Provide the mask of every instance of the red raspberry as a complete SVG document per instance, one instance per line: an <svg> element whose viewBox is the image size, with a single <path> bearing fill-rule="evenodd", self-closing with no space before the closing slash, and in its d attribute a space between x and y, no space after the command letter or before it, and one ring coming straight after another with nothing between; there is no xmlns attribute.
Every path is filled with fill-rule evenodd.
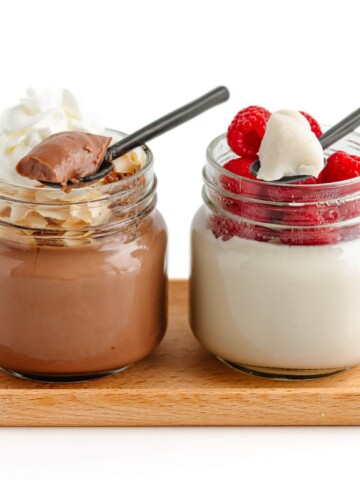
<svg viewBox="0 0 360 480"><path fill-rule="evenodd" d="M243 181L244 178L256 180L256 177L253 176L250 171L250 167L254 160L247 158L237 158L227 162L224 166L225 169L234 174L242 178L232 178L223 174L220 179L221 186L226 190L237 195L241 194L247 197L257 198L259 191L259 187L257 183ZM240 215L244 214L244 208L249 209L249 206L245 199L244 200L240 199L236 200L232 198L224 196L221 200L225 210L232 212L233 214ZM250 208L254 209L253 203Z"/></svg>
<svg viewBox="0 0 360 480"><path fill-rule="evenodd" d="M312 228L300 230L287 230L282 232L280 238L282 243L287 245L294 246L314 246L332 244L337 243L340 239L340 232L338 228L320 228L318 229Z"/></svg>
<svg viewBox="0 0 360 480"><path fill-rule="evenodd" d="M299 207L291 206L282 208L283 218L284 224L291 226L308 226L306 227L323 225L325 222L325 220L321 214L317 205L303 205Z"/></svg>
<svg viewBox="0 0 360 480"><path fill-rule="evenodd" d="M230 172L243 177L256 180L256 177L252 175L250 171L250 167L254 160L247 158L237 158L227 162L223 167ZM221 184L223 188L233 193L238 194L240 193L240 189L239 180L224 176L221 176Z"/></svg>
<svg viewBox="0 0 360 480"><path fill-rule="evenodd" d="M254 161L255 160L251 158L247 158L241 157L243 158L237 158L230 160L226 163L224 164L223 168L237 175L242 176L247 178L256 179L256 177L252 175L253 174L249 171L251 166Z"/></svg>
<svg viewBox="0 0 360 480"><path fill-rule="evenodd" d="M301 185L310 184L317 184L318 182L316 178L314 177L310 177L302 181L298 182L294 182L293 184Z"/></svg>
<svg viewBox="0 0 360 480"><path fill-rule="evenodd" d="M329 183L341 181L356 177L360 175L360 157L352 155L350 155L343 151L337 151L330 156L327 161L327 165L325 167L319 175L318 179L318 183Z"/></svg>
<svg viewBox="0 0 360 480"><path fill-rule="evenodd" d="M313 132L318 138L322 135L322 131L320 126L316 120L309 114L303 111L300 111L300 112L308 121Z"/></svg>
<svg viewBox="0 0 360 480"><path fill-rule="evenodd" d="M270 116L270 112L263 107L255 106L250 106L239 111L232 121L228 129L227 136L227 140L230 147L234 152L240 156L255 159L257 159L261 141L265 133L266 124Z"/></svg>
<svg viewBox="0 0 360 480"><path fill-rule="evenodd" d="M337 221L339 217L339 211L333 206L330 207L325 204L310 204L297 207L291 206L281 209L284 214L284 223L290 227L280 232L280 238L281 242L287 245L305 246L312 245L323 245L337 243L340 239L340 230L337 228L330 227L329 223L333 223ZM291 227L299 227L297 230Z"/></svg>
<svg viewBox="0 0 360 480"><path fill-rule="evenodd" d="M216 238L220 238L225 241L230 239L238 234L239 230L239 222L228 217L224 215L215 215L215 214L210 217L210 225L213 233Z"/></svg>
<svg viewBox="0 0 360 480"><path fill-rule="evenodd" d="M336 221L338 212L332 208L330 212L326 206L314 205L306 205L299 207L289 207L285 217L285 223L291 227L281 231L280 238L281 242L287 245L306 246L310 246L323 245L337 243L340 239L340 229L329 226L329 223ZM298 229L292 229L291 226L301 227Z"/></svg>
<svg viewBox="0 0 360 480"><path fill-rule="evenodd" d="M255 225L239 220L235 220L223 215L213 215L210 219L212 232L216 238L220 238L225 241L230 239L235 236L251 240L266 242L274 239L274 233L269 229L259 225Z"/></svg>
<svg viewBox="0 0 360 480"><path fill-rule="evenodd" d="M225 169L239 176L239 178L232 178L223 174L220 179L221 184L224 189L241 197L235 199L230 196L222 195L220 201L224 210L240 217L254 221L263 222L269 221L267 209L262 208L255 202L261 195L264 182L249 182L245 179L257 179L251 173L249 169L254 160L246 158L239 158L228 161L224 166ZM246 235L253 235L254 231L258 232L260 227L254 227L247 223L243 222L239 219L238 223L242 232L248 232L240 235L245 238L250 238Z"/></svg>

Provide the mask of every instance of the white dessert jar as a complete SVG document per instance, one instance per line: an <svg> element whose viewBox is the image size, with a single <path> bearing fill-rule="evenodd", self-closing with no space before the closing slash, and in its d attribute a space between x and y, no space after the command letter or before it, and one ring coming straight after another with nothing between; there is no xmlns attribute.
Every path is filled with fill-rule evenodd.
<svg viewBox="0 0 360 480"><path fill-rule="evenodd" d="M204 169L203 206L197 211L192 224L192 251L190 289L190 319L193 332L202 345L226 364L238 370L269 378L292 379L305 379L326 376L348 369L360 362L360 177L330 184L277 184L248 179L229 172L222 165L236 157L227 144L226 135L220 135L209 145ZM340 149L359 156L360 150L360 135L353 133L326 153Z"/></svg>

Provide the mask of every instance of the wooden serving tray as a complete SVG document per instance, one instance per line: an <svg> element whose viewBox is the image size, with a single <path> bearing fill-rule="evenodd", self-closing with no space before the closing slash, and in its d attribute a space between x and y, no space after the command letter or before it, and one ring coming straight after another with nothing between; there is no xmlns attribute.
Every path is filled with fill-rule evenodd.
<svg viewBox="0 0 360 480"><path fill-rule="evenodd" d="M60 385L44 384L22 380L0 371L0 426L155 426L230 425L360 425L360 367L335 376L316 380L291 382L260 379L233 371L204 350L197 342L190 331L187 316L187 282L174 280L170 283L169 328L163 342L151 356L124 372L101 379L79 384Z"/></svg>

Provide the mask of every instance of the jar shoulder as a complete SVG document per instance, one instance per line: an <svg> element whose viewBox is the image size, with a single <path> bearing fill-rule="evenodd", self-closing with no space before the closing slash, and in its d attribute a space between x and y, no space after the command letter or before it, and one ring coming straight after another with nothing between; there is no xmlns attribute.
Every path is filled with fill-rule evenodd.
<svg viewBox="0 0 360 480"><path fill-rule="evenodd" d="M193 217L191 224L191 230L198 230L207 228L208 222L208 218L209 214L207 209L205 205L201 205L196 211Z"/></svg>
<svg viewBox="0 0 360 480"><path fill-rule="evenodd" d="M159 231L159 232L163 232L167 235L168 234L168 230L166 222L164 217L157 207L152 213L151 217L152 221L153 228Z"/></svg>

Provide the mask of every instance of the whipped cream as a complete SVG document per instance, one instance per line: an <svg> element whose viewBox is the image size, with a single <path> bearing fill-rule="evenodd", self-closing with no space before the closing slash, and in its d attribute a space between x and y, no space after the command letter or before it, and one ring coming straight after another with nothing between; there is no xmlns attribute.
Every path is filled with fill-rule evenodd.
<svg viewBox="0 0 360 480"><path fill-rule="evenodd" d="M297 111L288 109L284 109L273 113L268 121L264 137L261 143L259 152L260 168L256 178L267 181L275 181L285 176L306 175L317 177L320 172L324 167L324 153L320 142L312 131L309 123L303 115Z"/></svg>
<svg viewBox="0 0 360 480"><path fill-rule="evenodd" d="M24 96L15 106L5 109L0 116L0 179L11 184L33 186L39 183L19 175L15 169L16 163L39 143L51 135L63 131L87 131L97 134L104 134L105 127L89 113L85 113L72 93L68 89L58 90L49 88L41 89L29 88Z"/></svg>

